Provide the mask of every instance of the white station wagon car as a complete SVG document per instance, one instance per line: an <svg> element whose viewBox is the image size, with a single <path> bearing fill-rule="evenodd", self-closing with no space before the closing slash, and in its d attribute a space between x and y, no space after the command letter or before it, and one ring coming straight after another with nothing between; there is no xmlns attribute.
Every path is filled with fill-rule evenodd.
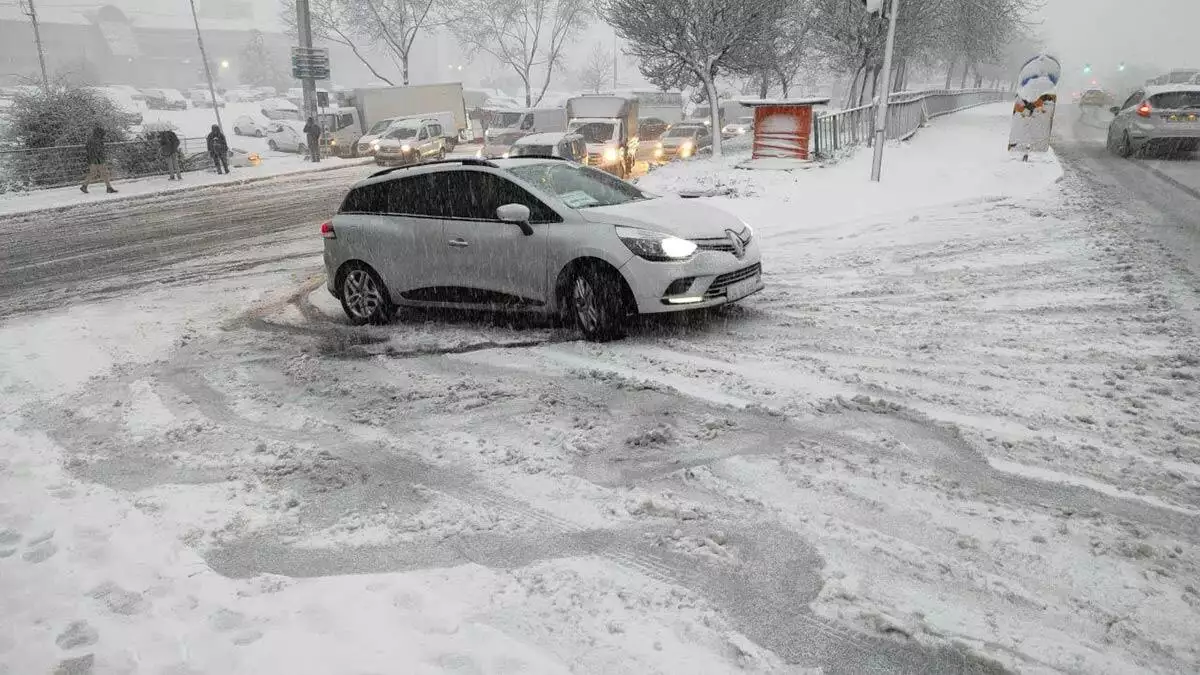
<svg viewBox="0 0 1200 675"><path fill-rule="evenodd" d="M738 301L762 289L760 251L749 224L709 204L687 199L655 196L604 172L555 158L447 160L381 171L351 188L333 221L321 225L329 291L339 298L348 317L356 324L388 322L396 306L532 311L572 320L589 340L608 340L623 337L630 316L707 308Z"/></svg>

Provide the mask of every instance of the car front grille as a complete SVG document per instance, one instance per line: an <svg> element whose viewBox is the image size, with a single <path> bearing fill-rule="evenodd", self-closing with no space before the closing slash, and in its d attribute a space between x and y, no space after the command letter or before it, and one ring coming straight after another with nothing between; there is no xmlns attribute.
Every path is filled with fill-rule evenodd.
<svg viewBox="0 0 1200 675"><path fill-rule="evenodd" d="M705 292L704 296L706 300L722 296L725 292L725 289L732 284L752 278L761 273L761 263L755 263L754 265L732 272L717 276L709 287Z"/></svg>
<svg viewBox="0 0 1200 675"><path fill-rule="evenodd" d="M712 238L696 239L690 240L697 245L698 250L707 251L714 251L734 253L736 248L728 237L722 237L720 238Z"/></svg>

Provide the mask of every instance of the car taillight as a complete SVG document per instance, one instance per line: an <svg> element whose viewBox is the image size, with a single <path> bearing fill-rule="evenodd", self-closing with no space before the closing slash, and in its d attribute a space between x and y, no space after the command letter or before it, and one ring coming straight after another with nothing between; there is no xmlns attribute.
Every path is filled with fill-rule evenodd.
<svg viewBox="0 0 1200 675"><path fill-rule="evenodd" d="M326 222L321 225L320 231L323 238L328 239L336 239L336 234L331 222Z"/></svg>
<svg viewBox="0 0 1200 675"><path fill-rule="evenodd" d="M1137 109L1137 114L1142 117L1150 117L1152 112L1152 107L1148 101L1144 101Z"/></svg>

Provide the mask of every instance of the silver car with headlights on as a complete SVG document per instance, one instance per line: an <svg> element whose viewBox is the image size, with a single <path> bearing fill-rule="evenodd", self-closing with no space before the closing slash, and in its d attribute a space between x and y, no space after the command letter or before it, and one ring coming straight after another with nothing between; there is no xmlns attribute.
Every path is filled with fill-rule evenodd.
<svg viewBox="0 0 1200 675"><path fill-rule="evenodd" d="M760 252L750 225L704 201L653 195L606 173L557 158L446 160L381 171L351 187L333 221L321 225L328 290L340 299L347 316L356 324L389 322L397 306L527 311L560 316L574 323L588 340L608 340L623 337L631 316L694 310L736 302L762 289Z"/></svg>

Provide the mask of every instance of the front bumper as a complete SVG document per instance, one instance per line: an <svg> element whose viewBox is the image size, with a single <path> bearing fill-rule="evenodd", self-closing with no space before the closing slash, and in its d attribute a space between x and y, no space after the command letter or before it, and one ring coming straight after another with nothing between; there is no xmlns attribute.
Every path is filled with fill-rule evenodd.
<svg viewBox="0 0 1200 675"><path fill-rule="evenodd" d="M675 312L714 307L738 301L760 291L765 287L762 281L761 257L756 240L752 240L739 260L733 253L718 251L699 251L689 260L682 262L653 262L635 256L622 267L621 271L633 292L640 314Z"/></svg>
<svg viewBox="0 0 1200 675"><path fill-rule="evenodd" d="M375 161L378 166L399 166L409 164L416 162L419 155L414 151L408 153L390 154L376 153L375 157Z"/></svg>

